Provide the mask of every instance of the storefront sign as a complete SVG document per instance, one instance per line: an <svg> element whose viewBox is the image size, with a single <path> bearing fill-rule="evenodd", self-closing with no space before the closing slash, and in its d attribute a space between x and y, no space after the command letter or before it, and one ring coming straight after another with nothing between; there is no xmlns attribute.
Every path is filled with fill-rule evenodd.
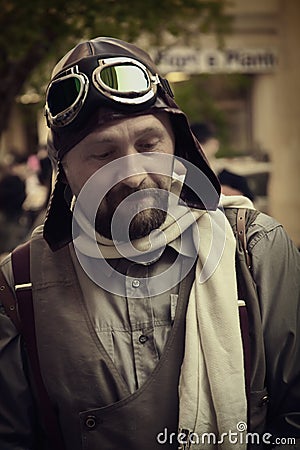
<svg viewBox="0 0 300 450"><path fill-rule="evenodd" d="M162 52L156 56L156 60L162 73L181 71L192 74L203 73L254 73L271 72L275 70L278 64L278 58L275 50L271 49L231 49L219 50L215 49L207 50L198 50L190 48L180 47L176 47Z"/></svg>

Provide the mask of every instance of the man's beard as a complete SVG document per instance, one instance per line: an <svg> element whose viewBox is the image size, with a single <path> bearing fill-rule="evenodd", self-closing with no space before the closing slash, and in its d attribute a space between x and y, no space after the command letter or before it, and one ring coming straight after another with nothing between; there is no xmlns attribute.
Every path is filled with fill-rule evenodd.
<svg viewBox="0 0 300 450"><path fill-rule="evenodd" d="M98 233L106 238L115 240L119 242L124 242L141 238L148 235L163 224L167 215L169 191L165 181L161 180L160 185L151 186L147 185L138 189L133 189L126 187L108 193L105 198L106 207L100 204L97 213L95 223L95 228ZM138 197L134 197L132 201L127 197L136 192ZM118 213L115 209L121 204ZM143 207L146 209L142 209L143 200L146 200ZM113 219L115 211L118 217ZM146 192L145 189L151 189Z"/></svg>

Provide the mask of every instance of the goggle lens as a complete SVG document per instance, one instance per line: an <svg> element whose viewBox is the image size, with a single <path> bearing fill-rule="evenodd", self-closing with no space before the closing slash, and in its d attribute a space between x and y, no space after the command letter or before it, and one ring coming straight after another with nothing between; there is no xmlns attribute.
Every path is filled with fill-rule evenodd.
<svg viewBox="0 0 300 450"><path fill-rule="evenodd" d="M78 98L81 88L81 84L80 80L76 77L71 77L59 80L51 85L48 92L47 99L49 109L52 115L55 116L60 113L64 111L74 104Z"/></svg>
<svg viewBox="0 0 300 450"><path fill-rule="evenodd" d="M125 64L121 65L116 65L112 66L104 67L98 72L98 76L104 85L110 89L116 91L121 95L123 94L127 95L131 92L137 94L144 93L149 90L150 86L150 82L148 74L142 70L138 67L130 64Z"/></svg>

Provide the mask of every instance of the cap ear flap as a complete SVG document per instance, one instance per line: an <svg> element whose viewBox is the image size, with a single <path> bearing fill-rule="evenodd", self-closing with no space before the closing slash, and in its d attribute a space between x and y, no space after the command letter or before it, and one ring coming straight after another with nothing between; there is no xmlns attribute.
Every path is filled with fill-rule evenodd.
<svg viewBox="0 0 300 450"><path fill-rule="evenodd" d="M66 190L70 193L70 188L63 180L66 176L61 174L61 165L59 164L54 187L50 198L45 220L43 234L44 238L53 252L61 248L67 244L72 240L72 213L70 209L69 202L67 199Z"/></svg>
<svg viewBox="0 0 300 450"><path fill-rule="evenodd" d="M208 189L201 189L202 199L191 187L194 183L194 176L193 171L189 169L189 165L187 165L187 171L184 185L183 186L180 197L189 207L204 209L213 211L217 209L220 195L220 184L216 175L211 168L202 149L200 144L191 132L186 116L182 113L178 114L171 114L171 120L175 136L175 155L182 158L201 171L207 180L207 184Z"/></svg>

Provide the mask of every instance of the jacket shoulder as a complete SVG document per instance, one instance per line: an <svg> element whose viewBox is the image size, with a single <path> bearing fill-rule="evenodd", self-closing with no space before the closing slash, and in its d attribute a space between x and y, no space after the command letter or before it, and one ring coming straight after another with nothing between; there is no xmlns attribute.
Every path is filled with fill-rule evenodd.
<svg viewBox="0 0 300 450"><path fill-rule="evenodd" d="M264 213L260 212L251 223L247 230L247 236L248 246L249 250L253 249L258 242L272 234L273 234L277 231L280 231L280 234L284 234L283 225L279 223L276 219Z"/></svg>

